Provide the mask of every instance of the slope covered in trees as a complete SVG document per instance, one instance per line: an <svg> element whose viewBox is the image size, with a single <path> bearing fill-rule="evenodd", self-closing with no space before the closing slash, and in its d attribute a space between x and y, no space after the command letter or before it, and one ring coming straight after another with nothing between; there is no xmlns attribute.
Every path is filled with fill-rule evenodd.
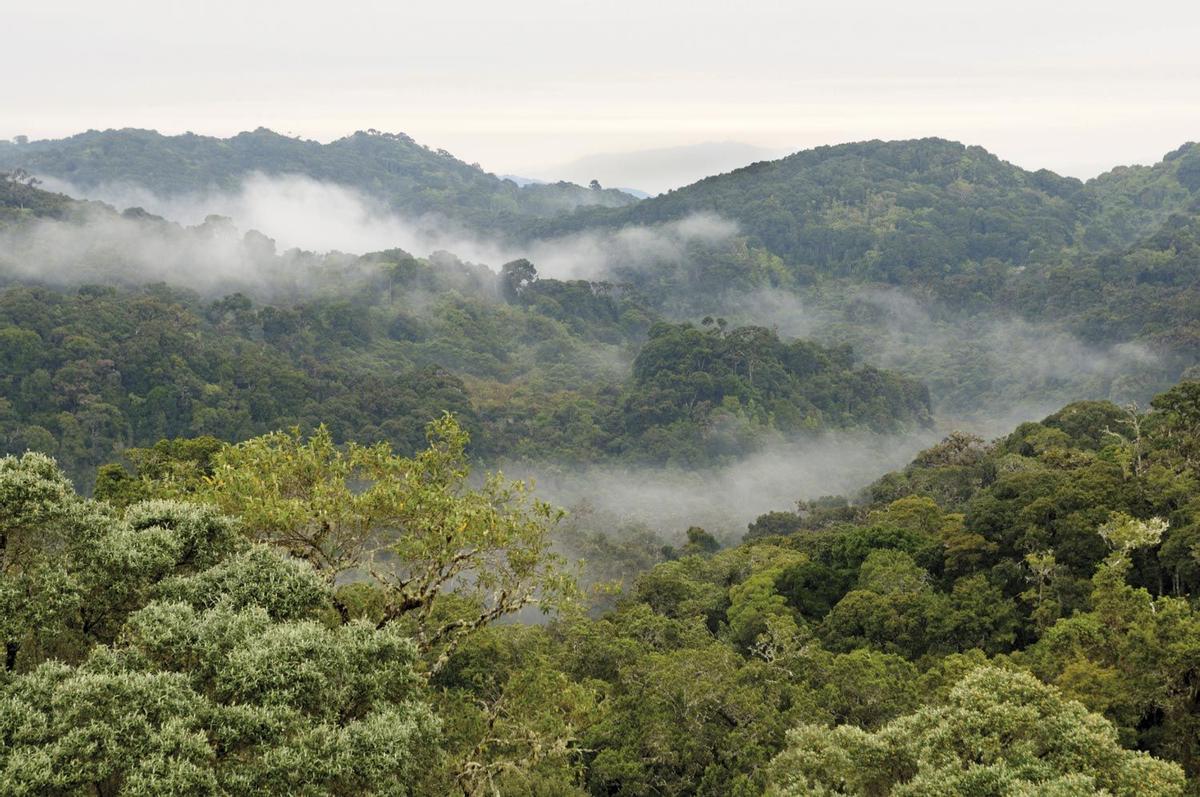
<svg viewBox="0 0 1200 797"><path fill-rule="evenodd" d="M474 434L477 456L575 462L609 460L703 464L749 451L777 436L849 427L888 431L929 423L929 394L913 379L857 363L849 348L783 340L769 328L670 325L630 287L589 281L540 279L532 263L515 260L496 273L443 252L421 260L397 249L360 256L290 251L276 255L273 241L253 231L242 236L227 220L214 217L195 227L183 227L146 214L116 211L13 183L8 189L15 215L0 231L12 233L0 264L0 446L6 451L36 450L55 455L85 485L93 468L131 447L147 446L162 438L210 435L231 441L294 425L310 429L325 421L337 440L385 439L404 452L417 449L425 422L453 411ZM152 268L175 284L182 272L202 274L202 293L144 281Z"/></svg>
<svg viewBox="0 0 1200 797"><path fill-rule="evenodd" d="M613 190L594 190L567 183L518 185L454 158L450 153L421 146L405 135L362 131L326 144L285 136L263 128L224 139L192 134L165 136L154 131L133 129L90 131L65 139L0 144L0 169L22 168L29 172L57 178L87 190L108 184L137 184L164 196L217 190L234 190L248 174L301 175L354 188L379 199L396 211L415 216L438 214L483 229L508 230L522 218L557 215L587 205L620 206L635 202L635 197Z"/></svg>
<svg viewBox="0 0 1200 797"><path fill-rule="evenodd" d="M983 266L908 292L840 276L799 285L782 259L740 237L690 241L683 255L654 259L656 227L645 228L651 260L598 281L545 279L529 261L515 261L496 271L440 253L419 259L397 249L361 256L276 250L272 240L217 217L188 228L143 213L78 202L11 179L3 181L3 266L6 352L4 439L9 451L29 446L56 454L77 478L124 446L146 446L159 437L211 433L233 439L296 423L309 428L327 418L337 439L384 438L406 451L419 442L421 425L443 408L458 412L476 435L476 452L484 456L583 462L610 458L695 465L751 450L764 441L812 429L859 427L883 431L926 420L930 412L979 420L1029 405L1041 409L1079 396L1143 401L1197 364L1198 214L1177 214L1133 247L1022 267ZM645 360L677 340L693 352L634 377L630 370L654 323L727 314L740 329L683 326L645 349ZM810 354L786 353L773 326L800 327ZM885 370L897 371L930 386L927 394Z"/></svg>
<svg viewBox="0 0 1200 797"><path fill-rule="evenodd" d="M401 303L319 299L292 306L255 305L242 295L210 303L167 290L133 291L88 287L69 292L15 286L0 292L0 438L6 451L38 450L57 455L77 478L131 446L147 446L160 438L206 434L232 440L291 425L313 428L327 417L338 440L382 438L408 452L420 444L424 423L445 411L455 411L476 434L476 454L581 461L616 458L701 464L749 450L770 434L859 427L887 431L928 422L928 395L917 383L892 373L856 366L849 354L798 341L786 345L767 329L738 328L728 338L759 338L744 355L721 333L659 326L634 360L635 376L587 374L587 360L575 357L578 347L603 345L550 317L477 296L447 296L414 321ZM680 373L674 364L658 363L668 336L676 350L697 361L721 351L707 371ZM506 339L489 339L487 329L505 330Z"/></svg>
<svg viewBox="0 0 1200 797"><path fill-rule="evenodd" d="M940 139L859 142L805 150L775 161L764 161L641 201L617 191L586 188L566 183L517 185L455 159L450 153L421 146L405 135L362 131L324 145L260 129L224 139L188 134L171 137L143 129L89 131L66 139L0 144L0 167L55 177L89 190L106 184L133 184L166 196L237 187L248 174L297 174L359 189L409 216L435 213L519 237L677 220L699 213L715 213L737 222L753 243L781 257L801 276L836 274L900 284L922 283L990 260L1014 266L1055 259L1065 247L1095 251L1127 247L1159 228L1171 215L1195 206L1200 190L1200 148L1187 143L1152 166L1121 166L1087 182L1014 166L982 148Z"/></svg>
<svg viewBox="0 0 1200 797"><path fill-rule="evenodd" d="M38 454L0 460L6 665L0 684L0 772L13 790L108 794L260 792L505 795L1086 794L1177 796L1194 793L1200 771L1193 683L1200 668L1200 623L1191 600L1200 578L1195 549L1200 471L1200 382L1186 382L1157 397L1146 413L1099 402L1077 403L990 444L962 435L950 437L851 501L825 500L759 519L740 546L720 551L695 529L688 547L639 576L613 608L591 618L574 609L568 569L546 544L557 514L502 480L469 481L462 431L448 418L430 428L430 447L407 459L378 446L334 447L328 436L271 435L211 450L202 469L186 454L135 481L107 480L98 501L79 498L50 460ZM533 598L557 609L544 625L487 623ZM66 766L86 748L87 766Z"/></svg>
<svg viewBox="0 0 1200 797"><path fill-rule="evenodd" d="M680 318L736 314L739 296L765 291L795 294L812 309L837 315L853 311L857 295L878 286L902 290L927 311L958 323L983 316L1003 322L1013 318L1056 327L1088 343L1105 346L1137 340L1182 361L1164 366L1165 385L1196 360L1186 335L1175 341L1143 322L1182 313L1181 328L1190 329L1197 279L1189 230L1200 216L1200 149L1186 144L1151 166L1121 167L1087 182L1023 170L982 149L939 139L860 143L822 147L714 177L655 198L563 215L561 211L580 202L538 204L528 192L399 137L360 133L325 146L258 131L224 141L196 136L166 137L147 131L108 131L65 140L0 145L0 162L62 176L68 162L86 176L85 185L121 178L164 191L195 190L199 178L225 187L250 171L300 173L361 188L412 214L457 206L478 225L500 228L522 246L555 245L547 236L583 234L598 248L620 251L609 235L632 229L647 239L646 255L616 256L590 279L632 284L655 308ZM689 242L672 258L655 257L655 231L672 224L705 225L697 220L727 220L738 225L732 236ZM880 335L869 319L855 318L867 334L851 335L859 349ZM520 208L502 209L495 192L518 197ZM609 193L583 191L597 202ZM922 358L905 356L906 367ZM931 372L914 372L929 382Z"/></svg>
<svg viewBox="0 0 1200 797"><path fill-rule="evenodd" d="M978 148L938 139L890 142L877 141L817 148L706 179L620 211L591 214L609 224L661 222L704 211L719 213L735 221L758 242L794 265L821 273L837 273L901 283L929 277L971 260L995 259L1020 265L1070 243L1075 223L1075 196L1083 189L1079 181L1057 177L1049 172L1027 173ZM582 225L588 217L580 217L555 224Z"/></svg>
<svg viewBox="0 0 1200 797"><path fill-rule="evenodd" d="M1194 205L1200 191L1200 149L1189 143L1154 166L1120 168L1085 183L1044 170L1030 172L1004 161L980 147L932 138L906 141L874 141L820 147L709 178L622 209L600 210L543 223L543 229L579 229L586 226L665 222L700 212L718 213L737 222L753 241L778 255L801 274L841 275L896 284L922 283L955 274L969 265L995 261L1014 267L1057 258L1063 249L1079 246L1094 249L1127 246L1160 226L1170 215Z"/></svg>
<svg viewBox="0 0 1200 797"><path fill-rule="evenodd" d="M866 360L912 373L930 385L937 407L956 416L1037 397L1047 407L1077 397L1146 398L1113 382L1145 383L1161 390L1198 362L1194 341L1200 279L1194 234L1200 215L1200 146L1186 144L1150 167L1122 167L1087 182L1023 170L983 150L936 138L917 141L869 142L818 148L714 177L626 208L590 211L537 223L538 234L670 224L716 217L736 222L738 230L732 247L693 247L680 265L650 268L615 264L613 278L635 284L648 297L681 313L767 316L785 325L799 320L820 342L851 342ZM727 255L734 247L746 252L741 258Z"/></svg>

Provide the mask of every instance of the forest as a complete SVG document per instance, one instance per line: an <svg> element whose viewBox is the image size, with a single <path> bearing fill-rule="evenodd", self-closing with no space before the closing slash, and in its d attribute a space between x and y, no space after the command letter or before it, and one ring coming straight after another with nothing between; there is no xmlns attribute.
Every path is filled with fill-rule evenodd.
<svg viewBox="0 0 1200 797"><path fill-rule="evenodd" d="M638 575L609 609L588 613L591 594L576 587L570 562L552 544L558 512L500 476L470 482L464 431L449 415L430 425L428 447L406 458L386 444L335 446L328 432L268 434L231 445L161 446L140 456L139 474L104 478L91 499L79 495L50 457L32 452L0 461L5 541L5 700L0 706L6 790L12 793L168 793L763 794L1181 794L1197 771L1195 680L1200 669L1200 622L1189 596L1197 583L1200 382L1187 382L1156 397L1145 414L1097 401L1076 403L991 443L953 435L848 501L806 504L757 519L740 545L724 549L702 528L689 529L688 543ZM497 625L489 622L537 603L548 621Z"/></svg>
<svg viewBox="0 0 1200 797"><path fill-rule="evenodd" d="M261 129L227 139L126 130L0 144L0 367L0 795L353 794L563 797L770 795L1200 795L1200 403L1200 145L1184 145L1152 166L1120 167L1086 182L1014 166L980 148L937 139L820 146L643 200L596 185L516 185L400 135L365 131L323 145ZM312 180L387 208L367 221L399 236L413 224L453 224L457 252L401 238L386 248L354 248L360 237L320 251L294 244L290 227L256 229L234 216L172 217L172 202L279 178ZM632 492L656 478L675 486L684 524L640 511ZM135 182L161 205L115 207L111 186ZM791 481L785 500L764 492L755 462ZM731 506L727 515L691 507L702 491ZM854 476L827 491L818 475L850 467Z"/></svg>
<svg viewBox="0 0 1200 797"><path fill-rule="evenodd" d="M565 182L521 186L458 160L448 152L422 146L406 135L364 130L325 145L261 128L226 139L195 135L165 136L151 130L88 131L65 140L23 143L0 141L0 168L18 168L41 175L57 177L85 189L131 181L153 191L170 194L211 187L232 188L248 173L300 174L357 186L397 210L417 215L450 210L458 221L485 228L512 226L522 219L555 215L588 205L619 206L636 201L635 197L609 188L594 190Z"/></svg>

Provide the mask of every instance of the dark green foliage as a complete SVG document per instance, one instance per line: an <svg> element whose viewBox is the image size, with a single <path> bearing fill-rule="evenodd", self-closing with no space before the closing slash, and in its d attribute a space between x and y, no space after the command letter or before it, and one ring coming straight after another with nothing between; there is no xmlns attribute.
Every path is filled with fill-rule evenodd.
<svg viewBox="0 0 1200 797"><path fill-rule="evenodd" d="M154 131L133 129L90 131L62 140L34 141L20 147L0 147L0 168L20 167L32 173L53 176L87 189L106 184L136 182L164 196L214 189L236 189L249 174L300 175L351 187L384 200L393 209L416 217L435 212L486 229L508 229L524 218L557 215L585 205L621 206L634 202L636 198L615 190L593 190L567 183L519 186L454 158L450 153L421 146L405 135L362 131L325 145L260 129L225 139L190 134L166 137Z"/></svg>
<svg viewBox="0 0 1200 797"><path fill-rule="evenodd" d="M578 356L583 344L616 346L638 334L622 328L622 300L566 283L538 279L525 293L544 297L563 286L554 300L514 308L483 298L449 294L413 322L403 298L318 298L294 305L256 304L238 295L207 304L193 296L159 289L124 291L81 289L73 293L17 286L0 293L0 439L8 451L41 450L56 456L86 482L92 467L162 439L203 435L230 441L284 426L315 427L325 417L336 438L382 437L406 452L422 445L424 423L446 410L454 412L473 430L478 453L578 460L606 456L698 462L751 450L770 434L861 426L884 431L927 421L927 398L921 386L891 373L854 365L846 350L831 351L800 341L785 343L766 330L738 329L720 336L686 327L659 326L635 362L633 378L619 391L619 371L591 383L578 381L589 368ZM193 454L166 451L161 443L135 465L153 469L155 457L194 459ZM99 477L109 498L121 490L120 473L108 468ZM681 373L680 365L711 357L710 372ZM515 388L521 398L492 405L492 393L511 396ZM431 334L395 334L418 323Z"/></svg>
<svg viewBox="0 0 1200 797"><path fill-rule="evenodd" d="M314 428L324 416L336 419L332 427L341 437L373 429L407 451L422 444L424 423L449 408L470 422L472 411L462 384L447 372L410 362L399 372L373 374L337 358L328 358L327 305L316 303L295 309L296 331L269 340L276 308L245 309L231 321L188 296L163 292L97 293L81 290L73 295L35 288L12 288L0 293L0 343L8 364L0 378L0 400L8 415L0 420L5 450L43 449L65 461L75 475L119 455L127 447L152 445L159 439L208 434L232 441L291 424ZM158 446L139 465L153 469L155 452L173 458L193 456ZM112 471L104 472L105 483L120 478ZM30 430L45 430L50 437L36 438Z"/></svg>
<svg viewBox="0 0 1200 797"><path fill-rule="evenodd" d="M559 224L580 225L583 220L608 224L662 222L700 212L717 212L737 221L759 243L793 264L902 284L930 278L962 263L992 258L1018 265L1071 242L1076 218L1075 198L1084 190L1080 182L1046 173L1032 174L1004 162L982 149L938 139L898 142L875 141L811 149L777 161L758 163L639 203L625 210L593 212Z"/></svg>
<svg viewBox="0 0 1200 797"><path fill-rule="evenodd" d="M0 226L31 217L65 218L76 203L67 196L43 191L37 188L38 180L29 176L21 169L10 172L0 173Z"/></svg>
<svg viewBox="0 0 1200 797"><path fill-rule="evenodd" d="M1058 784L1067 791L1103 781L1119 793L1180 794L1181 774L1200 776L1193 683L1200 671L1200 628L1189 598L1200 586L1197 558L1197 383L1185 382L1156 398L1145 414L1096 401L1073 404L990 445L955 434L850 502L828 497L758 519L743 545L721 550L712 535L694 526L668 562L654 533L631 527L603 537L616 520L583 508L562 540L566 550L594 558L590 579L637 579L594 615L566 612L546 626L495 625L466 638L425 684L413 675L414 649L397 626L375 627L387 614L382 593L366 582L332 587L308 566L246 541L236 526L210 509L163 501L134 504L124 515L76 496L52 462L36 453L0 461L0 540L3 544L6 658L0 756L8 780L31 791L147 793L208 791L425 794L718 795L798 794L829 783L909 784L914 794L951 782L941 793L976 793L979 783ZM172 488L213 468L214 439L169 440L135 453L145 493ZM35 767L33 761L68 761L83 739L96 746L85 767ZM104 483L122 501L130 478L109 475ZM204 482L211 498L223 500L234 486Z"/></svg>
<svg viewBox="0 0 1200 797"><path fill-rule="evenodd" d="M330 511L308 458L221 469L231 441L281 426L328 424L319 449L359 459L379 451L337 442L382 439L406 453L424 446L424 421L450 409L471 429L477 458L711 463L805 431L855 427L885 432L930 420L930 395L915 379L859 363L850 350L910 366L961 407L980 395L1023 396L1141 394L1195 362L1200 228L1193 208L1200 156L1187 146L1153 167L1117 171L1087 184L1014 168L980 150L937 140L824 148L747 169L629 207L546 220L537 192L512 194L477 171L393 136L359 135L325 147L259 132L232 139L222 157L204 155L216 140L123 132L72 139L96 148L76 164L86 180L169 161L160 189L183 190L201 177L229 186L254 159L325 178L325 165L409 211L454 209L476 225L560 231L598 224L656 223L711 210L739 220L741 236L695 245L663 267L617 269L622 283L545 279L527 259L493 272L445 254L282 255L250 233L237 245L294 277L275 294L198 295L131 284L58 290L13 283L0 292L0 434L7 449L55 451L84 484L100 461L95 502L82 499L44 455L0 459L0 627L6 644L0 698L0 792L70 794L235 793L519 795L1002 794L1179 794L1199 778L1200 382L1186 380L1155 397L1148 408L1078 400L991 443L957 431L851 498L823 497L759 516L736 548L694 525L681 538L582 507L562 526L558 544L596 594L588 610L566 601L546 625L484 624L487 577L530 561L528 550L494 543L495 505L464 512L465 435L454 436L451 486L438 490L434 467L403 468L411 493L339 482L349 505L384 499L398 551L427 538L441 557L396 571L401 599L329 537L361 529L357 510ZM783 338L743 305L752 325L677 322L768 285L800 290L828 344ZM1119 369L1084 363L1076 374L1040 366L1041 337L1012 354L1004 325L1025 316L1074 341L1125 346ZM78 206L10 179L0 205L18 228L39 216L72 220ZM329 578L247 537L341 555ZM418 641L461 629L482 617L418 677ZM202 497L240 515L236 523L206 506L143 499L165 494ZM491 558L458 581L446 574L487 541ZM170 228L173 241L230 232L219 218L194 229ZM63 145L22 145L53 164ZM1087 359L1092 348L1066 346L1066 359ZM879 282L904 285L913 295L878 291ZM421 573L438 587L411 591ZM163 224L131 212L127 224Z"/></svg>
<svg viewBox="0 0 1200 797"><path fill-rule="evenodd" d="M1062 318L1085 339L1106 343L1138 339L1192 363L1200 330L1200 214L1194 202L1187 211L1170 216L1127 245L1106 254L1076 257L1030 270L1010 282L1011 303L1029 317Z"/></svg>
<svg viewBox="0 0 1200 797"><path fill-rule="evenodd" d="M928 422L928 395L922 386L893 374L866 367L856 367L849 349L829 349L804 341L782 342L775 332L758 326L727 329L722 325L708 323L707 328L661 323L651 328L648 340L633 363L633 382L622 401L622 419L626 444L654 445L657 457L686 462L712 453L736 452L761 429L789 433L832 427L864 426L876 431L891 431L902 425Z"/></svg>
<svg viewBox="0 0 1200 797"><path fill-rule="evenodd" d="M282 427L312 428L324 421L336 439L385 439L404 452L422 446L424 424L446 410L457 414L473 433L478 455L582 461L608 457L699 462L751 451L772 434L857 426L886 431L926 420L929 404L921 386L892 373L855 365L847 348L828 349L801 341L786 343L765 329L739 328L713 336L662 323L635 362L635 376L627 380L623 363L637 350L657 316L629 287L597 282L539 279L534 265L522 259L506 265L499 276L442 252L422 260L396 249L358 257L290 252L280 256L218 219L189 229L151 218L119 218L126 232L162 236L171 247L221 240L282 281L266 290L249 279L247 290L216 298L140 282L140 265L132 255L102 247L83 256L95 274L121 286L91 285L59 290L28 285L28 276L0 290L0 451L40 450L55 455L82 484L90 484L93 467L165 438L209 435L228 442ZM677 385L659 363L680 347L694 349L694 358L714 358L713 373L686 374L691 385ZM111 208L78 209L74 202L63 232L88 230L85 224L119 221ZM124 503L134 500L117 469L98 474L103 495ZM37 248L12 254L12 268L39 256ZM55 197L25 186L38 197Z"/></svg>

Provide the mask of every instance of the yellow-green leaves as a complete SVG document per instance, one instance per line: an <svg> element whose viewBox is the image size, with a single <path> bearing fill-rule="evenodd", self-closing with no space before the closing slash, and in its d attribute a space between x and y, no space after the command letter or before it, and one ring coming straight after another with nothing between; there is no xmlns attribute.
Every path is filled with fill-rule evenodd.
<svg viewBox="0 0 1200 797"><path fill-rule="evenodd" d="M547 606L572 595L575 587L550 549L549 533L560 513L531 496L528 485L491 474L473 488L466 453L467 433L447 414L429 425L427 448L412 458L395 455L387 444L337 446L324 426L306 438L297 431L272 433L224 449L213 457L212 473L196 487L196 496L239 518L245 534L311 564L332 586L360 580L381 593L380 623L399 622L431 656L431 668L438 669L461 637L490 622L538 601ZM351 607L342 606L346 618Z"/></svg>

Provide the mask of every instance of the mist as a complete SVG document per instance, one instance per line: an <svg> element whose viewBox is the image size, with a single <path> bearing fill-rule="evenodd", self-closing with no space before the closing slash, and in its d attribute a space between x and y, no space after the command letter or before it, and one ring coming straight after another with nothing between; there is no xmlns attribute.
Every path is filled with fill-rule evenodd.
<svg viewBox="0 0 1200 797"><path fill-rule="evenodd" d="M655 226L633 225L611 231L584 232L516 244L477 233L438 214L406 219L380 201L354 189L297 175L269 176L257 172L246 177L236 190L163 196L131 183L107 184L85 189L54 178L45 178L43 187L75 197L100 201L118 208L139 208L183 225L199 225L211 215L227 216L240 231L255 230L271 238L280 249L298 249L311 252L346 252L359 254L398 248L422 257L438 251L449 251L465 261L489 264L492 268L522 257L534 262L542 276L563 279L604 279L620 270L645 269L684 261L689 244L713 244L736 236L737 225L712 213L703 213ZM224 279L254 284L269 282L271 275L246 273L256 265L211 249L213 280L204 279L205 284ZM145 264L152 280L172 276L171 269ZM175 273L180 280L192 279L188 273ZM98 234L105 238L111 231L101 229ZM67 247L75 255L81 246ZM83 231L80 237L91 237L91 231Z"/></svg>
<svg viewBox="0 0 1200 797"><path fill-rule="evenodd" d="M596 466L579 472L543 462L509 466L517 475L538 476L540 494L567 507L586 498L599 509L670 534L699 523L726 541L736 540L757 515L827 494L852 494L956 428L992 439L1021 422L1043 418L1068 402L1081 399L1144 400L1163 383L1165 367L1151 350L1133 342L1098 348L1053 325L999 316L950 316L898 289L875 287L824 295L769 289L724 297L723 313L732 321L775 327L782 336L812 338L826 344L851 343L862 362L914 376L929 386L939 428L905 435L833 434L773 444L730 465L693 471L674 468ZM330 270L344 274L373 266L342 253L400 248L419 255L446 250L468 261L495 266L521 256L530 259L544 277L598 279L668 264L687 264L691 245L716 245L738 236L737 224L713 214L697 214L669 223L581 233L515 245L474 235L442 218L404 219L358 191L304 177L252 175L235 191L162 198L135 186L104 186L90 193L47 180L47 187L151 211L172 221L94 210L78 221L43 220L0 235L0 269L11 275L55 284L164 282L214 295L239 290L267 298L297 295L331 283ZM624 374L629 363L623 361L606 370Z"/></svg>
<svg viewBox="0 0 1200 797"><path fill-rule="evenodd" d="M218 219L190 228L127 214L119 215L103 209L93 208L83 211L82 218L67 220L46 219L0 231L0 275L58 286L72 286L95 283L131 286L160 282L205 293L227 293L239 290L260 295L272 295L289 286L294 288L305 281L307 266L298 252L284 258L276 257L274 242L262 236L240 235L234 227Z"/></svg>
<svg viewBox="0 0 1200 797"><path fill-rule="evenodd" d="M1004 433L1023 421L1043 418L1071 401L1104 398L1118 403L1143 402L1178 379L1172 365L1146 345L1133 341L1098 346L1055 324L1025 319L1002 313L953 313L935 303L922 301L897 287L855 287L847 293L800 294L778 289L766 289L729 298L726 315L732 323L752 323L774 328L781 336L810 338L827 345L850 344L862 362L914 376L929 386L934 413L940 421L988 437Z"/></svg>
<svg viewBox="0 0 1200 797"><path fill-rule="evenodd" d="M1155 391L1167 366L1155 352L1138 342L1124 342L1106 346L1091 344L1059 326L1020 318L983 314L941 318L930 311L934 309L896 289L865 289L855 295L853 301L877 310L883 334L861 342L864 354L879 365L921 375L929 385L939 414L983 420L1007 428L1020 421L1049 414L1068 402L1088 398L1126 402L1143 400Z"/></svg>
<svg viewBox="0 0 1200 797"><path fill-rule="evenodd" d="M101 201L118 208L139 208L183 225L198 225L211 215L227 216L240 230L256 230L275 240L281 249L293 248L320 253L332 251L362 253L399 247L420 256L444 249L469 260L496 260L497 250L476 240L441 217L407 220L391 212L382 202L350 188L297 175L271 176L255 173L247 176L235 191L214 190L180 195L160 195L135 184L111 183L85 189L53 178L45 178L45 187L75 197Z"/></svg>
<svg viewBox="0 0 1200 797"><path fill-rule="evenodd" d="M879 477L910 462L916 453L942 439L951 429L938 428L893 435L841 432L777 443L728 464L693 470L671 467L599 465L569 470L551 464L511 463L503 470L507 475L535 479L538 495L554 504L567 508L584 503L602 512L632 522L642 523L668 540L678 540L689 526L700 525L728 545L737 542L745 532L747 524L767 511L794 509L797 502L829 495L853 495Z"/></svg>

